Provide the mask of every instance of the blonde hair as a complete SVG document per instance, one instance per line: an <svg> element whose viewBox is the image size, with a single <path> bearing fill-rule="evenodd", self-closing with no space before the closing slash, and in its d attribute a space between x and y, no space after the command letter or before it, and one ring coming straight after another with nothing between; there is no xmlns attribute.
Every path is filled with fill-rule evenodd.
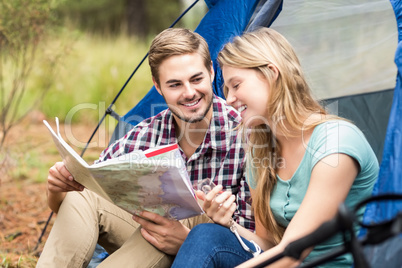
<svg viewBox="0 0 402 268"><path fill-rule="evenodd" d="M190 30L182 28L168 28L157 35L152 42L150 47L148 59L152 75L159 85L159 67L163 61L172 56L196 53L198 53L203 59L205 67L210 70L212 64L207 42L205 40L201 35Z"/></svg>
<svg viewBox="0 0 402 268"><path fill-rule="evenodd" d="M302 130L308 130L323 122L328 120L328 117L305 127L304 122L311 114L322 114L325 118L327 114L323 107L313 98L311 92L304 75L298 58L289 42L280 34L273 29L262 28L235 38L231 42L226 44L218 56L218 61L221 67L225 65L231 67L253 69L261 73L270 85L270 89L266 111L266 117L278 124L274 126L289 138L293 135L287 128L284 122L283 117L291 129ZM272 234L275 243L280 243L285 229L276 222L270 208L270 199L271 193L277 181L276 177L280 153L280 147L268 124L253 127L246 138L253 146L248 148L248 167L252 158L269 160L267 165L260 165L256 170L255 178L257 185L252 202L256 218ZM274 71L267 66L272 63L277 68L279 73L277 79ZM227 96L227 88L225 87L224 91Z"/></svg>

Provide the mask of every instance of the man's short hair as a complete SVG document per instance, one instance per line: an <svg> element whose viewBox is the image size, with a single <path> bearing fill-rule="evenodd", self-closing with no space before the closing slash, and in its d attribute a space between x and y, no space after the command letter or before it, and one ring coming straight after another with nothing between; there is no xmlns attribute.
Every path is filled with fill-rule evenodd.
<svg viewBox="0 0 402 268"><path fill-rule="evenodd" d="M205 40L201 35L190 30L182 28L168 28L157 35L152 42L149 51L149 64L151 69L151 73L157 83L159 84L159 67L164 60L172 56L198 53L203 58L205 67L210 70L212 64L207 42Z"/></svg>

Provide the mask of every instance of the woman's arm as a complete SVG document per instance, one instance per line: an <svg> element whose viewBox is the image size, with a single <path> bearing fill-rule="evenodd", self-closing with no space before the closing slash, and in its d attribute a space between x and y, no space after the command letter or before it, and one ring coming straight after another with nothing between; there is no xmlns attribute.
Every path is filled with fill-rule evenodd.
<svg viewBox="0 0 402 268"><path fill-rule="evenodd" d="M255 227L256 225L255 233L253 233L236 223L234 223L236 228L237 228L239 235L246 239L250 241L252 240L253 241L259 245L263 251L266 251L274 247L273 236L269 233L268 233L266 229L261 223L258 219L258 217L255 217ZM254 195L254 190L250 188L251 197L252 196Z"/></svg>
<svg viewBox="0 0 402 268"><path fill-rule="evenodd" d="M312 232L316 229L323 223L333 218L336 214L339 206L346 198L359 170L359 165L354 159L347 155L343 154L332 154L320 160L313 169L306 194L298 210L288 226L280 243L276 246L257 257L240 265L239 267L252 267L282 252L289 243L298 239ZM284 258L269 267L291 267L296 266L301 262L288 258ZM312 247L303 252L303 259L312 251Z"/></svg>
<svg viewBox="0 0 402 268"><path fill-rule="evenodd" d="M275 246L272 234L268 233L265 227L262 225L257 216L255 218L255 233L252 233L237 224L240 236L241 236L248 240L252 240L258 244L264 252L265 251ZM251 188L250 189L251 198L253 198L254 194L255 191Z"/></svg>

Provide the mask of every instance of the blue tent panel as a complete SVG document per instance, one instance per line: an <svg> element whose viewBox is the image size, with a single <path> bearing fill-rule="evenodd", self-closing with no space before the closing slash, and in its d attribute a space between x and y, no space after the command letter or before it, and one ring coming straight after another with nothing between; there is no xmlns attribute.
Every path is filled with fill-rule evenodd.
<svg viewBox="0 0 402 268"><path fill-rule="evenodd" d="M383 158L381 163L379 177L373 191L373 195L379 195L385 193L397 193L402 194L402 100L402 2L397 0L391 0L397 21L398 29L398 37L399 43L395 55L395 61L398 71L394 93L394 97L389 119L383 154ZM402 267L402 247L401 236L392 238L379 245L372 246L365 248L366 257L368 258L372 267L378 267L386 265L388 267ZM379 222L391 219L398 213L402 213L402 202L394 201L390 202L379 202L368 204L364 218L365 223Z"/></svg>
<svg viewBox="0 0 402 268"><path fill-rule="evenodd" d="M402 107L402 2L394 0L391 0L397 20L399 36L399 42L395 56L395 60L398 70L396 85L394 92L393 104L392 104L385 141L382 163L381 162L379 177L373 191L373 195L377 195L383 193L402 193ZM392 218L397 212L402 210L402 204L399 202L386 203L382 202L368 205L365 216L365 221L368 222L372 221L377 222L383 220Z"/></svg>

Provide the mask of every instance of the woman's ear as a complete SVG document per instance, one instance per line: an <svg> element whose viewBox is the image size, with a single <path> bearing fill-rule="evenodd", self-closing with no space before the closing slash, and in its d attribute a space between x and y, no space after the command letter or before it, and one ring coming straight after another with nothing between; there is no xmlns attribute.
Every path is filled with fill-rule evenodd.
<svg viewBox="0 0 402 268"><path fill-rule="evenodd" d="M279 75L279 71L277 67L274 64L270 63L269 65L268 63L268 68L273 72L274 76L273 75L273 79L272 83L273 82L277 80Z"/></svg>

